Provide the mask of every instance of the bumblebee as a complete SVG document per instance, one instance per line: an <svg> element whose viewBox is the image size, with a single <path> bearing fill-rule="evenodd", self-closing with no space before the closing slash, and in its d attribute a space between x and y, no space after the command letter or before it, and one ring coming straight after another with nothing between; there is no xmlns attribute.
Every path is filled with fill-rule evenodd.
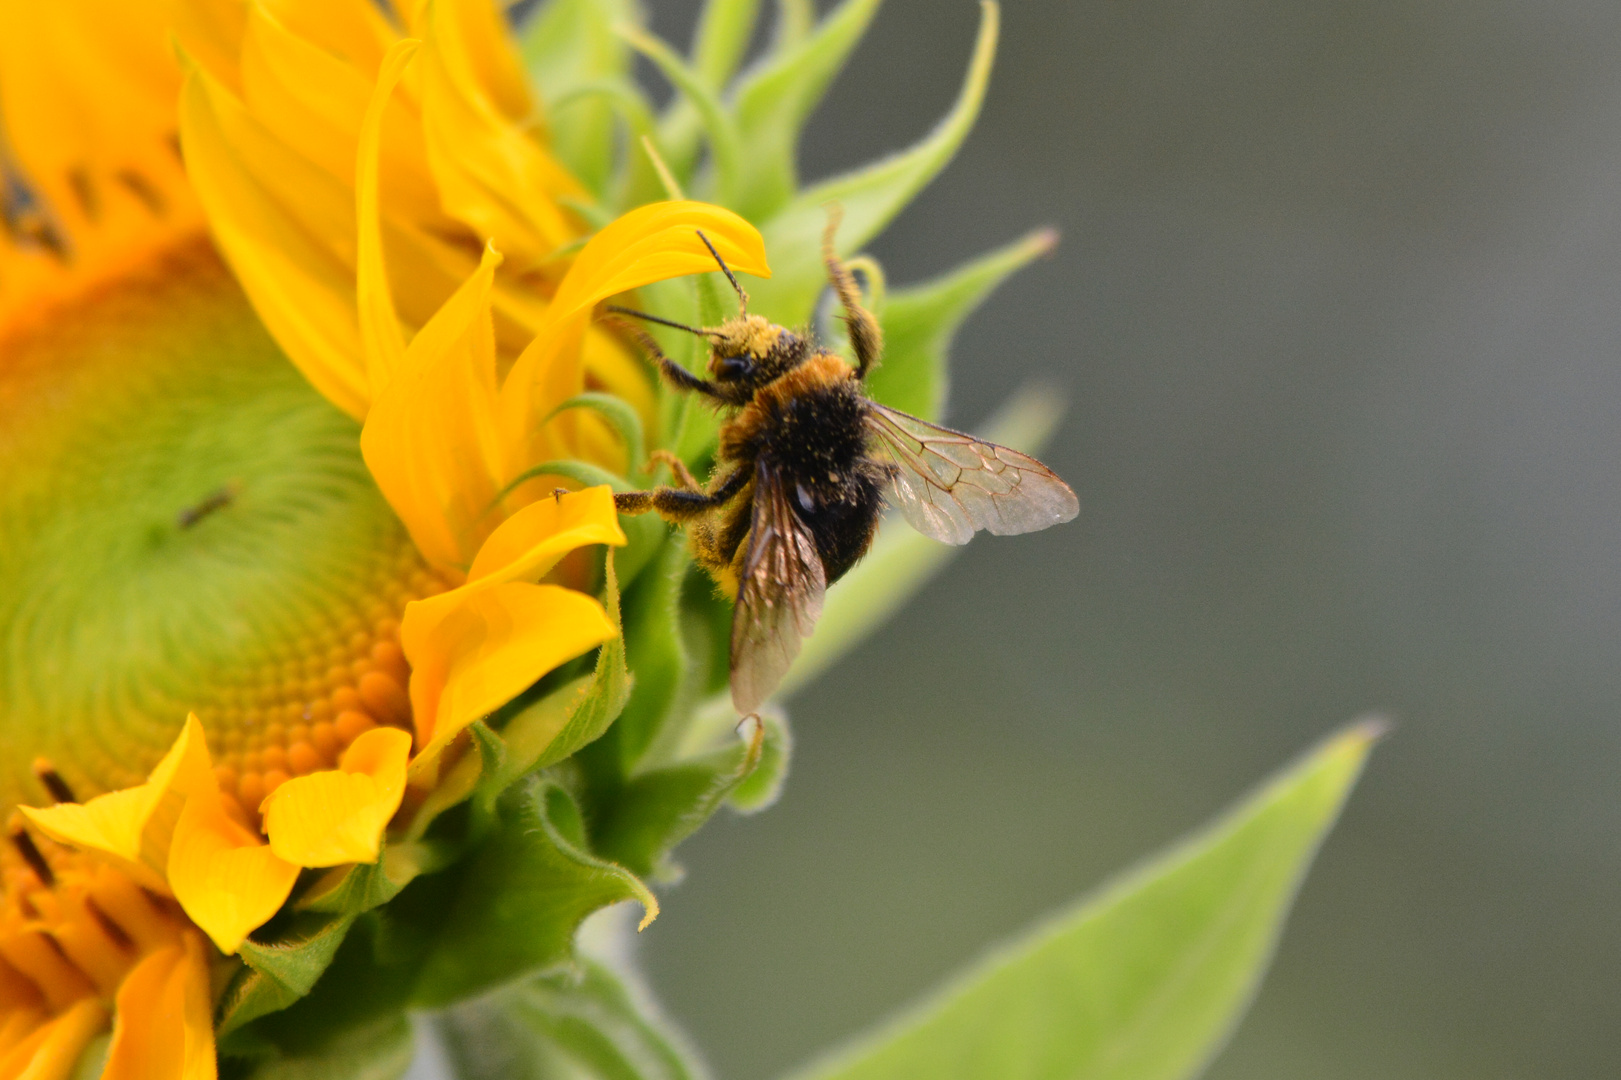
<svg viewBox="0 0 1621 1080"><path fill-rule="evenodd" d="M979 528L1000 535L1027 533L1075 518L1079 504L1073 491L1052 471L1028 455L892 410L867 396L864 379L879 361L883 342L877 320L862 304L853 274L833 251L839 214L833 211L824 236L823 256L830 283L841 306L856 364L818 345L808 333L794 332L747 311L748 296L702 231L698 233L739 298L739 314L716 327L698 328L621 307L609 310L703 336L709 343L709 379L676 365L641 328L626 324L665 378L679 390L700 394L725 414L712 474L703 485L667 450L653 455L671 467L676 484L614 496L621 514L654 513L687 529L695 559L735 601L730 644L731 696L739 714L752 714L776 688L821 614L826 587L844 575L870 548L886 501L894 504L917 531L948 544L965 544Z"/></svg>

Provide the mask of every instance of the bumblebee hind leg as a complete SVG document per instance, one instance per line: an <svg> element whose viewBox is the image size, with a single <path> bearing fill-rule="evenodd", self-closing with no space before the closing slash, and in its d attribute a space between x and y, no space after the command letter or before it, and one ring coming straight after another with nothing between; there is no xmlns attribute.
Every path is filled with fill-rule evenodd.
<svg viewBox="0 0 1621 1080"><path fill-rule="evenodd" d="M838 227L842 220L842 208L834 204L828 207L828 219L823 238L823 256L830 283L840 301L848 329L849 339L857 360L857 378L863 378L877 363L882 351L882 333L876 318L862 304L861 295L851 271L836 254L835 240Z"/></svg>

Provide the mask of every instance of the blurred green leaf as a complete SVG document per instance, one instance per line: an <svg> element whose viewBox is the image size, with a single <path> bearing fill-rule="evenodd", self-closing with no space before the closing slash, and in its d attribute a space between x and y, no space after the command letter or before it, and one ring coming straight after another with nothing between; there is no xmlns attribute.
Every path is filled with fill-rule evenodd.
<svg viewBox="0 0 1621 1080"><path fill-rule="evenodd" d="M880 0L847 0L816 27L812 34L791 47L780 50L746 76L736 92L733 105L742 144L747 148L736 203L730 207L751 220L762 220L789 203L797 187L797 147L805 123L869 25Z"/></svg>
<svg viewBox="0 0 1621 1080"><path fill-rule="evenodd" d="M775 39L775 47L780 50L794 47L808 36L814 26L816 13L814 0L778 0Z"/></svg>
<svg viewBox="0 0 1621 1080"><path fill-rule="evenodd" d="M869 553L827 592L822 616L775 695L783 699L814 678L883 623L964 548L936 542L912 530L896 515L889 515ZM1014 396L977 433L989 440L1029 452L1038 452L1058 423L1063 413L1062 397L1049 389L1026 388Z"/></svg>
<svg viewBox="0 0 1621 1080"><path fill-rule="evenodd" d="M551 1080L562 1076L579 1080L695 1080L705 1074L688 1061L677 1040L649 1015L652 1010L602 965L587 961L576 971L541 976L449 1010L436 1022L460 1080Z"/></svg>
<svg viewBox="0 0 1621 1080"><path fill-rule="evenodd" d="M757 23L760 0L707 0L701 11L694 42L693 66L697 74L710 87L720 89L731 79L743 57Z"/></svg>
<svg viewBox="0 0 1621 1080"><path fill-rule="evenodd" d="M1058 240L1055 232L1044 228L931 281L888 293L880 318L885 340L882 362L867 377L868 390L876 400L926 419L938 420L944 410L948 378L947 359L952 338L967 316L1006 278L1036 258L1049 253Z"/></svg>
<svg viewBox="0 0 1621 1080"><path fill-rule="evenodd" d="M658 910L656 901L643 883L623 867L600 859L582 848L583 825L571 796L555 783L539 780L513 789L502 799L500 828L442 878L453 878L451 902L427 926L419 927L429 949L414 988L412 1003L424 1007L441 1006L500 984L569 960L578 924L593 911L624 899L636 899L651 916Z"/></svg>
<svg viewBox="0 0 1621 1080"><path fill-rule="evenodd" d="M613 169L615 124L613 103L602 97L576 95L581 86L623 79L629 69L628 53L612 27L634 15L636 6L631 0L550 0L523 28L520 47L528 70L546 103L560 103L547 117L551 149L573 174L599 196L605 194Z"/></svg>
<svg viewBox="0 0 1621 1080"><path fill-rule="evenodd" d="M254 1080L394 1080L405 1074L413 1059L415 1046L412 1028L405 1016L397 1014L360 1027L345 1030L322 1044L259 1064L249 1075Z"/></svg>
<svg viewBox="0 0 1621 1080"><path fill-rule="evenodd" d="M977 118L991 70L998 33L999 13L995 3L985 2L979 34L962 90L951 111L929 136L912 148L842 176L823 181L799 193L790 204L760 226L771 260L774 276L753 288L759 310L787 326L805 323L823 283L821 236L827 220L827 204L837 202L845 209L837 245L841 252L855 251L875 235L951 160Z"/></svg>
<svg viewBox="0 0 1621 1080"><path fill-rule="evenodd" d="M696 111L709 143L714 174L714 188L710 194L711 200L730 207L735 201L742 172L744 150L737 127L730 113L721 103L714 89L666 43L639 27L624 23L617 30L629 44L652 62ZM667 161L679 182L689 184L690 176L676 170L676 162ZM661 135L660 145L668 144L669 139Z"/></svg>
<svg viewBox="0 0 1621 1080"><path fill-rule="evenodd" d="M990 957L931 1000L828 1060L795 1075L797 1080L1159 1080L1193 1077L1222 1045L1253 996L1300 882L1327 831L1332 826L1381 728L1364 722L1343 732L1279 775L1210 828Z"/></svg>

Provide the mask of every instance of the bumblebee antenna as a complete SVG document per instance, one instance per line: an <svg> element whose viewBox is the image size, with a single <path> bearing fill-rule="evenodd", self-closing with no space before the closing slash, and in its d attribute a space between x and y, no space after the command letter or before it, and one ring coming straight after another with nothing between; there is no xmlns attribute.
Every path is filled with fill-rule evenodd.
<svg viewBox="0 0 1621 1080"><path fill-rule="evenodd" d="M698 236L712 255L739 298L742 314L747 315L748 295L709 239L702 230L696 230Z"/></svg>
<svg viewBox="0 0 1621 1080"><path fill-rule="evenodd" d="M616 305L607 305L605 310L618 314L625 315L684 331L699 336L712 336L717 332L710 330L702 329L647 313Z"/></svg>

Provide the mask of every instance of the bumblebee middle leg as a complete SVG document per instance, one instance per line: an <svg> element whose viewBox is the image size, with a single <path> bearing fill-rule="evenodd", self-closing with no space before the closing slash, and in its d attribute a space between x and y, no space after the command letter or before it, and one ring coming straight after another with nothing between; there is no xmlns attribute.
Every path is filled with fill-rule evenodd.
<svg viewBox="0 0 1621 1080"><path fill-rule="evenodd" d="M683 490L696 491L701 490L701 485L690 471L683 460L673 452L667 449L660 448L653 451L649 456L648 469L657 463L665 464L670 468L676 480L676 485Z"/></svg>

